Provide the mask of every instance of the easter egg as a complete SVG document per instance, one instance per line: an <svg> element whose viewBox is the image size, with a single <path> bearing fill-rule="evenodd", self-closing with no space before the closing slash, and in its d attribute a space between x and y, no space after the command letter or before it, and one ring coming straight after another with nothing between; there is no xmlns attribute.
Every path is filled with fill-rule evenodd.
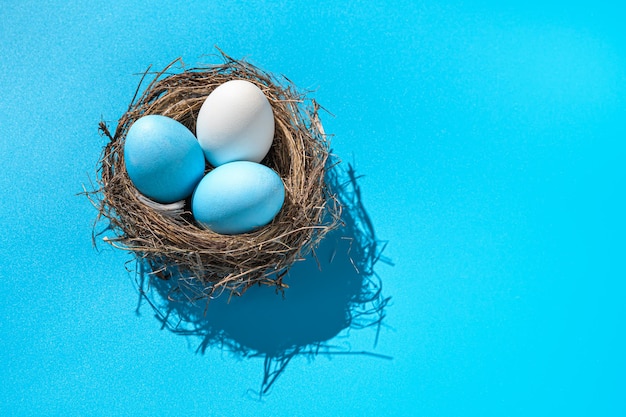
<svg viewBox="0 0 626 417"><path fill-rule="evenodd" d="M191 195L204 174L205 162L203 152L192 132L179 122L168 117L157 115L148 115L140 118L133 123L127 133L124 145L124 159L127 173L131 181L140 193L153 200L160 203L170 203L184 199Z"/></svg>
<svg viewBox="0 0 626 417"><path fill-rule="evenodd" d="M197 118L196 135L208 161L215 167L232 161L245 161L260 162L267 154L273 141L275 125L272 107L261 89L251 82L244 80L231 80L220 85L210 93L201 106Z"/></svg>
<svg viewBox="0 0 626 417"><path fill-rule="evenodd" d="M248 161L236 161L221 165L211 171L201 180L193 194L192 201L192 214L200 226L221 234L238 234L252 231L271 222L280 210L283 204L285 196L285 190L282 180L276 172L264 165Z"/></svg>

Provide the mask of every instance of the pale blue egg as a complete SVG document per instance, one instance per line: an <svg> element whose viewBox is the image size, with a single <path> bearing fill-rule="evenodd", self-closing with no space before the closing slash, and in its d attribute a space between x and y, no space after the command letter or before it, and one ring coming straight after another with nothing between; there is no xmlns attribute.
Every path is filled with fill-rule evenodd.
<svg viewBox="0 0 626 417"><path fill-rule="evenodd" d="M193 133L179 122L168 117L157 115L149 115L140 118L134 122L127 133L124 145L124 157L127 173L132 182L139 192L152 200L162 203L170 203L184 199L191 195L204 174L205 162L203 151Z"/></svg>
<svg viewBox="0 0 626 417"><path fill-rule="evenodd" d="M201 181L194 192L192 199L192 212L197 222L203 227L221 234L238 234L252 231L271 222L280 210L284 202L285 192L283 182L277 173L268 167L258 163L247 161L237 161L221 165L208 173Z"/></svg>

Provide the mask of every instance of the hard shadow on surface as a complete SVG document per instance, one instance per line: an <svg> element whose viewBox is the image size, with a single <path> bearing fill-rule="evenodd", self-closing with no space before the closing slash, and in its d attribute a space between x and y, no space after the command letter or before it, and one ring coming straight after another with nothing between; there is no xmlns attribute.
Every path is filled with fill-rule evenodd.
<svg viewBox="0 0 626 417"><path fill-rule="evenodd" d="M325 236L317 249L304 260L294 264L283 281L289 287L279 292L274 287L260 286L251 287L241 296L222 295L213 299L189 303L174 280L163 280L146 273L138 272L137 281L140 297L139 311L143 299L153 307L163 328L183 336L199 339L197 351L203 353L210 348L225 349L243 358L260 357L264 359L264 375L259 394L265 395L293 357L298 355L339 354L365 355L389 358L372 352L346 350L332 344L331 340L344 331L369 327L376 327L375 346L389 300L382 295L382 284L373 267L380 260L385 244L376 239L372 223L362 203L358 179L350 165L345 171L336 165L329 171L328 180L342 205L342 225Z"/></svg>

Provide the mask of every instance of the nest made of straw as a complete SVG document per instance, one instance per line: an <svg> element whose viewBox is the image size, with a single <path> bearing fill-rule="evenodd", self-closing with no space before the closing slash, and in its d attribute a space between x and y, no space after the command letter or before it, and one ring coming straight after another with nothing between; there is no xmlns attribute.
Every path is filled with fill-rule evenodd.
<svg viewBox="0 0 626 417"><path fill-rule="evenodd" d="M100 132L109 139L98 163L97 178L98 188L90 194L99 213L97 221L107 219L114 236L104 238L111 245L133 252L142 267L147 264L149 273L164 279L177 278L178 289L187 289L193 299L211 297L226 290L230 293L241 294L250 286L258 283L283 287L283 277L293 263L307 255L329 230L338 225L341 208L325 180L325 175L331 164L329 145L318 116L319 106L296 89L287 78L281 83L272 75L243 60L235 60L222 53L223 63L186 69L179 58L158 73L146 72L126 113L120 118L113 135L104 122L100 123ZM137 192L126 173L123 155L125 137L130 126L141 116L156 114L171 117L195 132L196 118L203 101L219 85L232 79L245 79L257 85L265 94L273 108L276 129L272 147L262 163L278 172L285 185L285 202L280 212L270 224L253 232L237 235L221 235L195 225L187 204L183 208L151 204ZM144 79L149 73L155 77L139 97L139 92ZM179 71L173 70L177 63L182 67ZM213 168L207 162L206 173Z"/></svg>

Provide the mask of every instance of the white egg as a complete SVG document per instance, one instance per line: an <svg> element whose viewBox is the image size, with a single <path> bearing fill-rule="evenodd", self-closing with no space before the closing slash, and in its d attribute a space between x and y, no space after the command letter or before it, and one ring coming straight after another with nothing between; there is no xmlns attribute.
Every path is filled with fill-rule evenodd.
<svg viewBox="0 0 626 417"><path fill-rule="evenodd" d="M261 89L251 82L244 80L231 80L220 85L208 96L201 107L197 119L196 136L207 160L215 167L232 161L243 161L260 162L267 154L273 141L275 125L273 112L271 105Z"/></svg>

